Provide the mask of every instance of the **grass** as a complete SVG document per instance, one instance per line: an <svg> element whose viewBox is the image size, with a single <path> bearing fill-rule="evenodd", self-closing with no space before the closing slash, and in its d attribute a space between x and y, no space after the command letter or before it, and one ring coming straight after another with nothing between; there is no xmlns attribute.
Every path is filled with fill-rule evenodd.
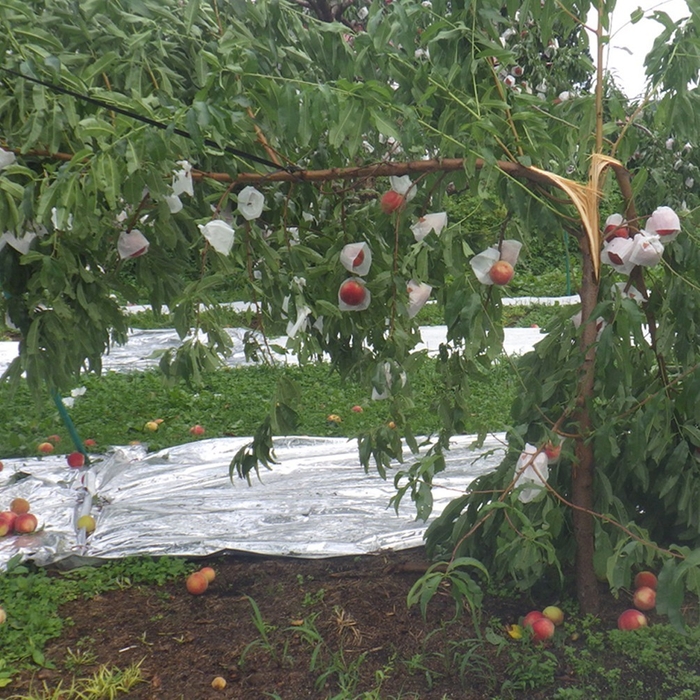
<svg viewBox="0 0 700 700"><path fill-rule="evenodd" d="M301 389L301 399L297 407L300 419L296 434L339 437L351 437L391 420L389 401L371 401L369 388L345 382L326 365L301 367L294 366L273 368L266 366L243 367L223 370L205 377L203 384L194 391L182 383L166 387L157 371L129 374L109 373L101 377L84 377L85 394L77 398L70 414L81 438L96 440L96 451L137 441L146 442L152 451L193 440L188 428L198 423L206 429L203 438L252 435L269 410L271 398L280 376L295 380ZM37 445L53 435L58 435L57 454L74 450L68 433L53 404L47 399L38 409L23 384L14 395L4 384L0 389L0 458L36 455ZM506 424L515 389L514 370L505 363L472 383L471 411L467 433L502 429ZM435 360L428 360L414 379L413 389L416 403L410 417L416 434L429 434L439 428L438 418L432 407L440 389L435 377ZM145 429L145 422L163 419L157 433ZM327 421L330 414L341 416L341 423ZM352 406L362 406L362 413L352 411Z"/></svg>
<svg viewBox="0 0 700 700"><path fill-rule="evenodd" d="M156 370L129 374L108 373L100 377L87 375L81 380L86 392L69 412L81 438L95 440L97 451L138 441L146 443L152 451L193 440L188 429L197 423L205 427L204 438L252 435L266 414L279 377L293 379L301 388L300 419L296 434L350 438L392 420L389 402L369 401L370 389L345 381L325 365L300 367L293 366L272 368L265 366L230 368L208 375L195 391L183 383L166 387ZM74 450L67 430L48 396L41 406L36 406L22 383L15 392L6 385L0 385L0 459L36 455L36 446L54 434L61 438L55 451L62 453ZM516 383L514 370L508 363L504 363L485 376L472 382L470 399L472 410L465 429L469 433L502 430L507 423ZM435 381L436 360L428 360L413 379L415 406L410 416L414 434L430 434L440 427L433 406L439 392L439 382ZM543 306L504 306L504 319L507 326L546 326L559 307ZM156 318L152 313L139 313L132 317L133 327L146 329L172 326L167 315ZM423 325L442 324L441 311L437 305L427 305L417 320ZM231 310L227 313L230 326L245 325L250 319ZM157 432L151 433L144 428L145 422L163 419ZM338 424L326 420L330 414L340 415L342 422ZM350 409L357 405L364 410L359 414Z"/></svg>
<svg viewBox="0 0 700 700"><path fill-rule="evenodd" d="M81 598L88 599L107 591L141 585L162 585L167 581L180 579L195 567L182 559L168 558L157 559L129 557L102 567L84 567L53 577L44 570L30 563L23 564L18 555L10 560L6 570L0 577L0 599L11 623L0 625L0 688L4 687L20 669L45 665L43 650L47 642L60 636L66 621L60 617L58 610L61 603ZM109 684L110 679L118 685L124 679L117 670L104 668L100 673L81 684L84 695L71 695L72 690L66 689L65 699L83 697L87 700L113 696L86 692L85 688L98 688L101 681ZM68 656L70 663L75 665L86 659L83 652L74 652Z"/></svg>
<svg viewBox="0 0 700 700"><path fill-rule="evenodd" d="M62 684L52 689L44 682L41 688L28 695L12 695L7 700L114 700L127 694L137 685L144 682L138 663L123 669L113 667L101 666L93 675L74 679L72 683L64 688Z"/></svg>

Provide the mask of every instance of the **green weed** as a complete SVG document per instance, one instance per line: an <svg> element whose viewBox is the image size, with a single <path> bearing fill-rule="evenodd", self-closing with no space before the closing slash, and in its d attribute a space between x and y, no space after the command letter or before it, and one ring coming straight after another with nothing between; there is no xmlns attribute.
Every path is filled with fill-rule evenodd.
<svg viewBox="0 0 700 700"><path fill-rule="evenodd" d="M7 570L0 577L0 599L7 614L7 622L0 627L0 648L4 649L0 666L0 688L8 685L14 675L23 669L35 666L50 666L43 651L47 642L60 636L66 621L59 614L59 604L80 598L89 598L124 585L128 579L130 585L161 585L167 581L182 578L193 566L182 559L129 558L99 567L84 567L60 574L52 574L31 564L23 564L17 556L8 561ZM89 662L90 652L79 648L67 657L67 667L75 668Z"/></svg>
<svg viewBox="0 0 700 700"><path fill-rule="evenodd" d="M44 682L40 689L31 691L28 695L13 695L6 700L114 700L130 692L135 686L144 681L139 664L130 665L125 670L114 667L101 666L92 676L75 680L65 688L61 682L56 688L49 688Z"/></svg>
<svg viewBox="0 0 700 700"><path fill-rule="evenodd" d="M108 373L100 377L84 376L85 394L76 400L69 413L81 437L96 440L98 452L112 445L125 445L135 441L143 442L152 451L195 440L188 430L193 424L205 426L205 437L248 436L253 434L269 411L271 398L281 377L295 382L300 388L299 423L295 434L351 438L386 424L392 418L389 402L369 400L370 388L345 381L327 365L278 367L256 366L222 370L204 377L196 391L182 383L167 387L157 371L129 374ZM7 385L0 385L0 458L36 454L36 446L52 433L62 438L57 450L72 451L72 442L49 396L39 408L33 402L26 384L21 383L13 397ZM517 389L514 371L508 362L502 362L470 384L470 410L464 417L465 430L471 434L504 428L508 420L510 405ZM441 391L436 361L427 359L413 381L414 405L407 414L415 434L430 434L440 428L435 406ZM155 433L144 430L145 423L158 418L164 419ZM338 414L342 419L340 423L328 421L329 414ZM362 412L351 411L356 404L362 407Z"/></svg>

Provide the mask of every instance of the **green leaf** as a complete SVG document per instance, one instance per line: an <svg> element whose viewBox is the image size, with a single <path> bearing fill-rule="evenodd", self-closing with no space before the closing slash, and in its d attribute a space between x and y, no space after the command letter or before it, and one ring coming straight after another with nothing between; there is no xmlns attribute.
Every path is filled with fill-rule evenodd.
<svg viewBox="0 0 700 700"><path fill-rule="evenodd" d="M188 35L191 31L193 26L200 12L200 0L188 0L185 10L185 30Z"/></svg>
<svg viewBox="0 0 700 700"><path fill-rule="evenodd" d="M636 24L645 17L645 12L639 7L633 11L630 15L630 20L631 24Z"/></svg>
<svg viewBox="0 0 700 700"><path fill-rule="evenodd" d="M678 561L670 557L664 564L659 574L656 601L656 607L659 614L668 616L670 624L680 632L685 633L685 624L682 617L681 609L685 594L683 582L677 577Z"/></svg>

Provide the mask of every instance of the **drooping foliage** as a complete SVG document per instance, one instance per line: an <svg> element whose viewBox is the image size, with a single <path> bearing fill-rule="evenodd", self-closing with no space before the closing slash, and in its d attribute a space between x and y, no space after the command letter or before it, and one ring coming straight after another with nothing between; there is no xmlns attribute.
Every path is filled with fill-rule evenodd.
<svg viewBox="0 0 700 700"><path fill-rule="evenodd" d="M168 304L184 343L160 363L166 376L194 381L232 347L229 336L200 305L214 305L230 289L253 304L246 352L261 359L272 354L266 324L281 319L289 323L288 349L305 362L328 356L339 373L391 402L395 421L359 437L360 460L395 478L398 502L410 495L421 518L430 515L432 479L444 468L444 451L469 410L469 378L501 360L500 302L508 287L481 283L468 262L477 254L465 241L468 222L457 219L425 232L420 218L446 210L445 201L467 191L505 214L489 246L513 240L546 248L548 241L579 243L583 319L578 328L564 309L545 340L517 363L522 390L513 410L509 455L499 469L476 482L430 529L427 543L434 554L477 557L495 573L525 586L572 563L607 576L615 588L627 584L633 565L663 555L667 561L668 609L676 609L678 585L700 591L700 575L684 554L700 545L696 449L700 448L696 344L700 310L700 263L695 232L698 90L688 83L698 73L697 2L689 3L690 21L676 25L656 11L663 33L647 61L652 100L631 105L614 85L594 75L587 32L588 2L382 2L347 4L236 0L6 1L0 4L2 50L0 212L6 232L0 243L0 278L8 317L21 331L20 356L6 376L17 381L23 371L34 390L71 388L82 370L99 370L102 353L128 331L121 304L147 299L157 309ZM427 289L444 310L447 339L437 358L444 389L435 409L445 428L410 466L395 467L406 448L419 451L406 414L411 405L411 373L424 359L414 312L417 293ZM595 216L625 213L634 235L661 204L682 213L682 234L664 248L662 263L624 275L604 264L597 277L600 243ZM293 425L295 387L282 386L269 419L231 467L244 476L272 459L272 435ZM527 443L539 449L549 441L564 448L539 496L523 504L514 464ZM365 244L372 264L360 274L342 262L350 244ZM608 158L599 191L586 189L594 153ZM606 3L597 24L602 43L613 3ZM338 293L347 278L363 279L350 296ZM585 192L589 205L572 206L572 192ZM249 189L254 186L265 200L260 213ZM629 282L637 286L641 303L629 298Z"/></svg>

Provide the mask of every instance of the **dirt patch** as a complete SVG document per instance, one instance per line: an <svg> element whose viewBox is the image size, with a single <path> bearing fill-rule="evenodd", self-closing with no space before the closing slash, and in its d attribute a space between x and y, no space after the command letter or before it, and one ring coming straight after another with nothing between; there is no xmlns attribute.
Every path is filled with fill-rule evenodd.
<svg viewBox="0 0 700 700"><path fill-rule="evenodd" d="M537 648L508 639L504 624L513 622L541 601L490 596L485 603L481 636L475 632L468 615L454 622L454 603L447 591L440 591L431 604L426 623L417 608L407 609L406 596L427 564L422 548L397 553L318 560L276 559L229 555L201 561L215 569L216 579L202 596L189 595L183 581L156 587L132 587L64 605L60 613L71 621L60 639L48 647L46 657L57 666L25 677L11 687L14 694L45 683L51 686L93 673L102 664L123 668L140 661L145 681L129 694L129 698L148 700L208 700L276 698L287 700L366 697L409 700L480 699L499 697L510 680L519 679L506 697L549 698L555 690L576 682L559 643ZM606 598L607 615L613 622L625 603ZM217 675L227 680L225 690L213 690L210 683ZM542 660L550 665L547 689L542 691ZM532 662L532 678L523 675L524 666Z"/></svg>

